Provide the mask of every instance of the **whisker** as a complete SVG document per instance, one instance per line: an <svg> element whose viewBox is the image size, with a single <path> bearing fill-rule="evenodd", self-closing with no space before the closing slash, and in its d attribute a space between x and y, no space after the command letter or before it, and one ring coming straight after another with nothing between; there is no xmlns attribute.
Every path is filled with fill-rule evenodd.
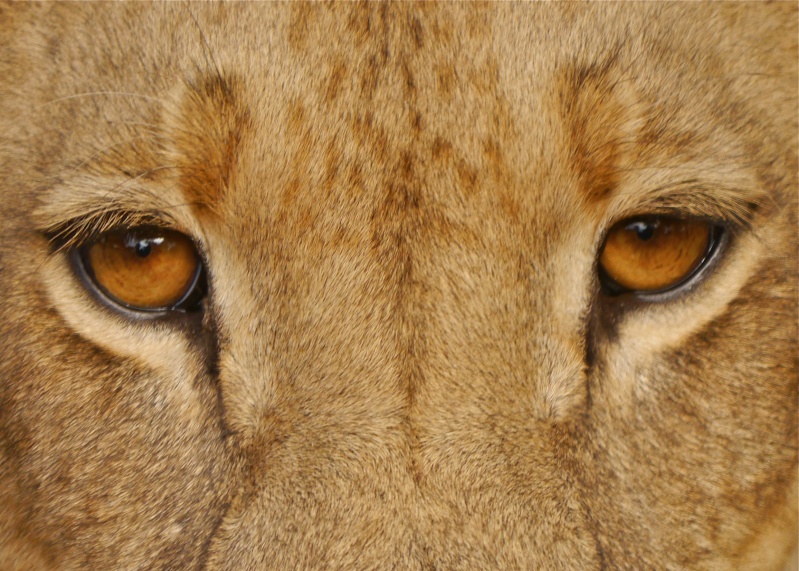
<svg viewBox="0 0 799 571"><path fill-rule="evenodd" d="M160 133L155 132L151 132L118 141L102 149L99 149L90 156L69 170L75 171L79 170L103 155L107 155L121 146L139 140L147 139L147 137L166 138L166 136Z"/></svg>
<svg viewBox="0 0 799 571"><path fill-rule="evenodd" d="M155 101L160 103L162 102L159 97L130 92L116 91L96 91L94 92L89 92L81 93L54 99L34 108L36 109L40 109L49 105L74 99L87 97L108 96L120 96L145 99Z"/></svg>
<svg viewBox="0 0 799 571"><path fill-rule="evenodd" d="M111 188L106 195L107 196L112 193L117 192L123 189L128 185L132 184L141 179L163 170L181 169L181 165L162 165L145 171L118 184Z"/></svg>
<svg viewBox="0 0 799 571"><path fill-rule="evenodd" d="M213 67L217 78L221 80L222 76L220 69L213 55L213 51L208 40L197 19L190 8L188 2L184 2L183 6L189 14L195 25L200 35L204 48L203 53L206 60L206 67Z"/></svg>

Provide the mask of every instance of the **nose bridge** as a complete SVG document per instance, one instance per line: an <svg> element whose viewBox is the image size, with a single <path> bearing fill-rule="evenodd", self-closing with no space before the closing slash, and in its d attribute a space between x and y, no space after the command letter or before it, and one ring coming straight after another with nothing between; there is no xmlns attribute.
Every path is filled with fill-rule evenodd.
<svg viewBox="0 0 799 571"><path fill-rule="evenodd" d="M248 473L217 542L233 549L242 535L261 534L269 544L302 543L310 531L357 553L347 538L382 536L386 553L372 560L395 561L396 553L421 550L415 561L430 559L470 542L480 562L485 527L508 527L507 540L527 547L530 533L552 515L540 513L536 499L573 494L552 451L571 437L563 411L574 405L568 391L580 386L582 371L574 342L557 327L539 327L551 310L546 296L551 284L547 244L553 237L529 215L546 216L546 207L529 181L519 180L510 166L525 159L512 154L508 104L496 87L497 66L483 55L481 63L454 62L447 77L450 94L464 88L477 94L458 115L439 90L440 77L429 72L413 50L389 43L378 71L364 84L364 66L333 65L335 96L359 87L365 92L316 102L310 85L281 97L286 110L279 123L260 135L267 143L242 149L258 156L250 163L269 165L270 172L236 178L259 199L231 197L229 227L242 229L217 249L230 259L218 291L248 291L218 302L222 327L220 377L227 418L232 419L248 460ZM251 236L244 221L261 215L264 236ZM462 130L462 115L474 122L467 137L444 136ZM539 539L542 545L558 540L545 525ZM529 490L528 481L550 482ZM286 521L295 522L295 532L284 530ZM461 522L458 532L443 520ZM234 299L247 307L225 306ZM458 86L459 77L476 85ZM503 509L514 521L502 522Z"/></svg>
<svg viewBox="0 0 799 571"><path fill-rule="evenodd" d="M248 430L257 431L263 417L273 418L265 424L281 426L289 409L327 434L352 424L371 434L380 427L400 427L404 438L417 447L423 434L436 441L436 426L458 425L466 413L479 425L485 417L556 418L579 400L582 361L574 341L547 318L552 285L548 244L556 240L543 198L546 178L530 179L534 154L519 144L509 120L513 110L497 86L497 67L488 56L475 65L453 60L450 71L467 66L469 72L452 76L450 88L475 91L480 97L461 103L474 124L467 137L443 136L458 131L459 121L440 89L440 79L424 68L420 46L390 43L414 31L388 13L386 29L375 33L373 50L384 59L365 92L365 69L341 61L330 68L336 90L315 95L312 82L248 109L266 128L242 145L247 164L265 165L237 176L235 184L252 192L231 193L224 209L234 234L218 251L232 260L218 290L234 289L249 307L222 307L223 344L220 369L232 419ZM253 235L245 221L257 217L263 235ZM280 105L280 121L266 121L276 113L269 105ZM327 72L305 68L308 78ZM262 378L247 378L245 371L258 371ZM524 164L525 180L512 165ZM377 50L388 41L392 50Z"/></svg>
<svg viewBox="0 0 799 571"><path fill-rule="evenodd" d="M328 196L302 197L285 208L313 209L317 223L298 236L294 227L281 234L276 223L269 237L228 267L231 283L219 287L239 290L236 307L221 305L222 337L220 372L226 415L246 444L255 481L293 479L310 470L333 471L332 480L370 479L369 466L384 465L383 492L401 490L411 498L426 479L457 478L472 463L469 485L478 486L489 477L480 464L492 465L496 482L508 477L505 463L544 471L552 430L585 402L582 351L573 324L552 318L552 289L557 283L546 246L533 250L529 241L546 241L545 228L520 230L520 222L504 210L439 200L440 172L408 157L354 204ZM262 272L248 265L255 259L263 263ZM470 456L470 450L491 451ZM476 201L491 201L488 193Z"/></svg>
<svg viewBox="0 0 799 571"><path fill-rule="evenodd" d="M580 510L577 486L566 469L573 429L558 402L582 381L581 361L572 340L548 323L550 279L546 257L529 258L502 210L469 217L435 200L433 178L409 161L406 185L418 193L414 199L385 180L367 208L382 215L379 223L353 215L346 204L319 206L343 223L314 225L296 248L279 259L264 253L270 275L260 286L244 285L242 275L260 275L243 264L260 256L244 256L235 281L251 293L234 297L248 307L221 307L221 320L234 313L238 321L226 323L221 349L220 373L227 418L236 418L247 463L240 488L214 541L215 565L225 569L229 561L253 562L255 555L234 552L243 544L279 557L280 545L317 561L326 556L319 537L343 553L363 553L374 561L424 564L445 561L447 552L467 550L470 562L486 561L485 538L501 528L503 539L523 553L562 541L561 531L549 521L567 521L576 530L587 524ZM592 561L591 547L569 541L563 550L585 551L583 560ZM377 534L382 540L365 548L356 541ZM350 240L334 238L344 225Z"/></svg>
<svg viewBox="0 0 799 571"><path fill-rule="evenodd" d="M239 268L234 281L242 282L241 275L268 275L246 295L237 296L237 303L247 306L230 308L220 305L220 321L224 322L219 366L224 398L229 401L229 415L238 420L241 427L253 433L260 431L262 425L287 426L286 417L294 416L290 423L296 430L306 424L323 434L347 430L353 434L363 431L367 436L381 430L369 424L392 423L403 397L398 389L400 359L393 320L393 293L375 262L369 245L343 247L340 243L328 249L314 252L299 245L297 250L277 263L269 256L271 264L260 272L244 267ZM239 282L239 290L247 287Z"/></svg>

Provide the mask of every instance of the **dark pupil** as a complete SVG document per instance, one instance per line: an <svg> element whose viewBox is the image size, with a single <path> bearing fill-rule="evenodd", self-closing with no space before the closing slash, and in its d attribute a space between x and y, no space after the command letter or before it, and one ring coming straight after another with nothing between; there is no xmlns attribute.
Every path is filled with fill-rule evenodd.
<svg viewBox="0 0 799 571"><path fill-rule="evenodd" d="M656 225L649 222L641 221L632 224L627 227L627 230L634 231L636 232L638 238L643 241L646 241L652 238L655 232Z"/></svg>
<svg viewBox="0 0 799 571"><path fill-rule="evenodd" d="M152 248L149 240L141 240L135 243L135 251L138 257L144 258L150 254Z"/></svg>

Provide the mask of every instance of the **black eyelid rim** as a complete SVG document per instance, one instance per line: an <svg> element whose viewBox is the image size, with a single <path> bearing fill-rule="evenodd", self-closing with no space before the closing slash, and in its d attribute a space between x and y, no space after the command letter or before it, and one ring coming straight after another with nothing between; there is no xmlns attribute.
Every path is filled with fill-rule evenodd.
<svg viewBox="0 0 799 571"><path fill-rule="evenodd" d="M207 293L207 285L206 266L203 250L193 238L180 231L165 225L144 224L131 227L122 227L113 228L97 234L78 245L69 248L68 254L74 270L86 289L98 300L115 310L124 312L128 316L136 318L147 317L160 317L174 312L185 313L194 311ZM86 250L97 242L101 236L113 232L143 230L141 229L168 230L182 234L188 238L193 244L198 264L190 286L178 301L168 306L153 308L140 307L127 304L107 293L103 289L97 282L85 257Z"/></svg>
<svg viewBox="0 0 799 571"><path fill-rule="evenodd" d="M667 217L685 220L697 220L704 221L710 224L710 235L707 247L701 259L692 271L675 283L663 288L655 290L633 290L622 287L608 275L599 261L606 241L609 230L605 234L602 241L602 245L598 251L596 265L600 283L604 294L610 297L616 297L629 295L645 301L662 301L673 297L695 284L700 277L706 274L708 269L713 266L722 251L726 249L734 231L727 222L694 216L679 216L659 214L647 214L638 216L627 217L613 224L610 229L623 222L659 217Z"/></svg>

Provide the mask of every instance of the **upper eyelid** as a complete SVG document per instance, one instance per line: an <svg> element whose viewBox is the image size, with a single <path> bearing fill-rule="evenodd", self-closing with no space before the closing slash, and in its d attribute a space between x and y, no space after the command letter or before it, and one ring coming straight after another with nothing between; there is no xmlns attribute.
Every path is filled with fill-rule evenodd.
<svg viewBox="0 0 799 571"><path fill-rule="evenodd" d="M762 197L756 194L752 195L739 189L720 187L716 188L691 181L656 190L644 194L644 199L635 203L624 204L621 208L610 209L612 213L604 221L598 229L598 240L601 244L608 232L617 224L626 220L647 216L667 216L676 218L704 220L715 225L723 226L726 231L735 234L751 230L755 219L759 215L763 205Z"/></svg>
<svg viewBox="0 0 799 571"><path fill-rule="evenodd" d="M34 213L34 222L56 251L81 245L102 233L113 229L146 225L166 227L191 236L190 228L203 232L187 212L189 204L170 198L146 184L122 187L113 180L81 177L77 180L65 181L50 191L42 204ZM770 207L763 197L762 189L699 180L691 178L661 186L628 193L618 192L611 200L605 219L598 229L600 242L614 224L631 217L653 214L699 218L722 224L734 233L750 229L753 221L761 207ZM108 188L120 190L112 193Z"/></svg>
<svg viewBox="0 0 799 571"><path fill-rule="evenodd" d="M648 212L656 209L677 210L696 216L704 215L710 218L742 221L750 219L755 212L769 201L768 194L753 181L734 181L712 180L699 176L673 180L656 186L650 186L643 181L643 185L637 185L632 181L632 190L616 189L611 199L610 210L614 212L614 218L620 219L643 211Z"/></svg>
<svg viewBox="0 0 799 571"><path fill-rule="evenodd" d="M33 221L37 230L51 241L54 247L71 247L100 233L116 228L146 225L167 227L189 235L193 234L189 229L199 230L192 214L192 204L186 201L178 188L127 176L116 176L102 177L80 175L61 181L44 194L39 205L33 212Z"/></svg>
<svg viewBox="0 0 799 571"><path fill-rule="evenodd" d="M692 220L705 222L714 226L719 226L728 231L734 232L747 229L748 225L744 224L739 221L733 219L693 213L677 208L656 209L635 211L631 213L626 213L616 218L611 219L603 226L602 237L606 236L613 228L620 224L644 219L661 218L667 218L685 220Z"/></svg>
<svg viewBox="0 0 799 571"><path fill-rule="evenodd" d="M176 228L172 220L160 216L158 212L117 210L106 210L102 212L81 217L76 217L44 229L43 233L51 244L54 253L64 251L83 246L104 233L119 229L146 226L162 227L185 233L184 229Z"/></svg>

